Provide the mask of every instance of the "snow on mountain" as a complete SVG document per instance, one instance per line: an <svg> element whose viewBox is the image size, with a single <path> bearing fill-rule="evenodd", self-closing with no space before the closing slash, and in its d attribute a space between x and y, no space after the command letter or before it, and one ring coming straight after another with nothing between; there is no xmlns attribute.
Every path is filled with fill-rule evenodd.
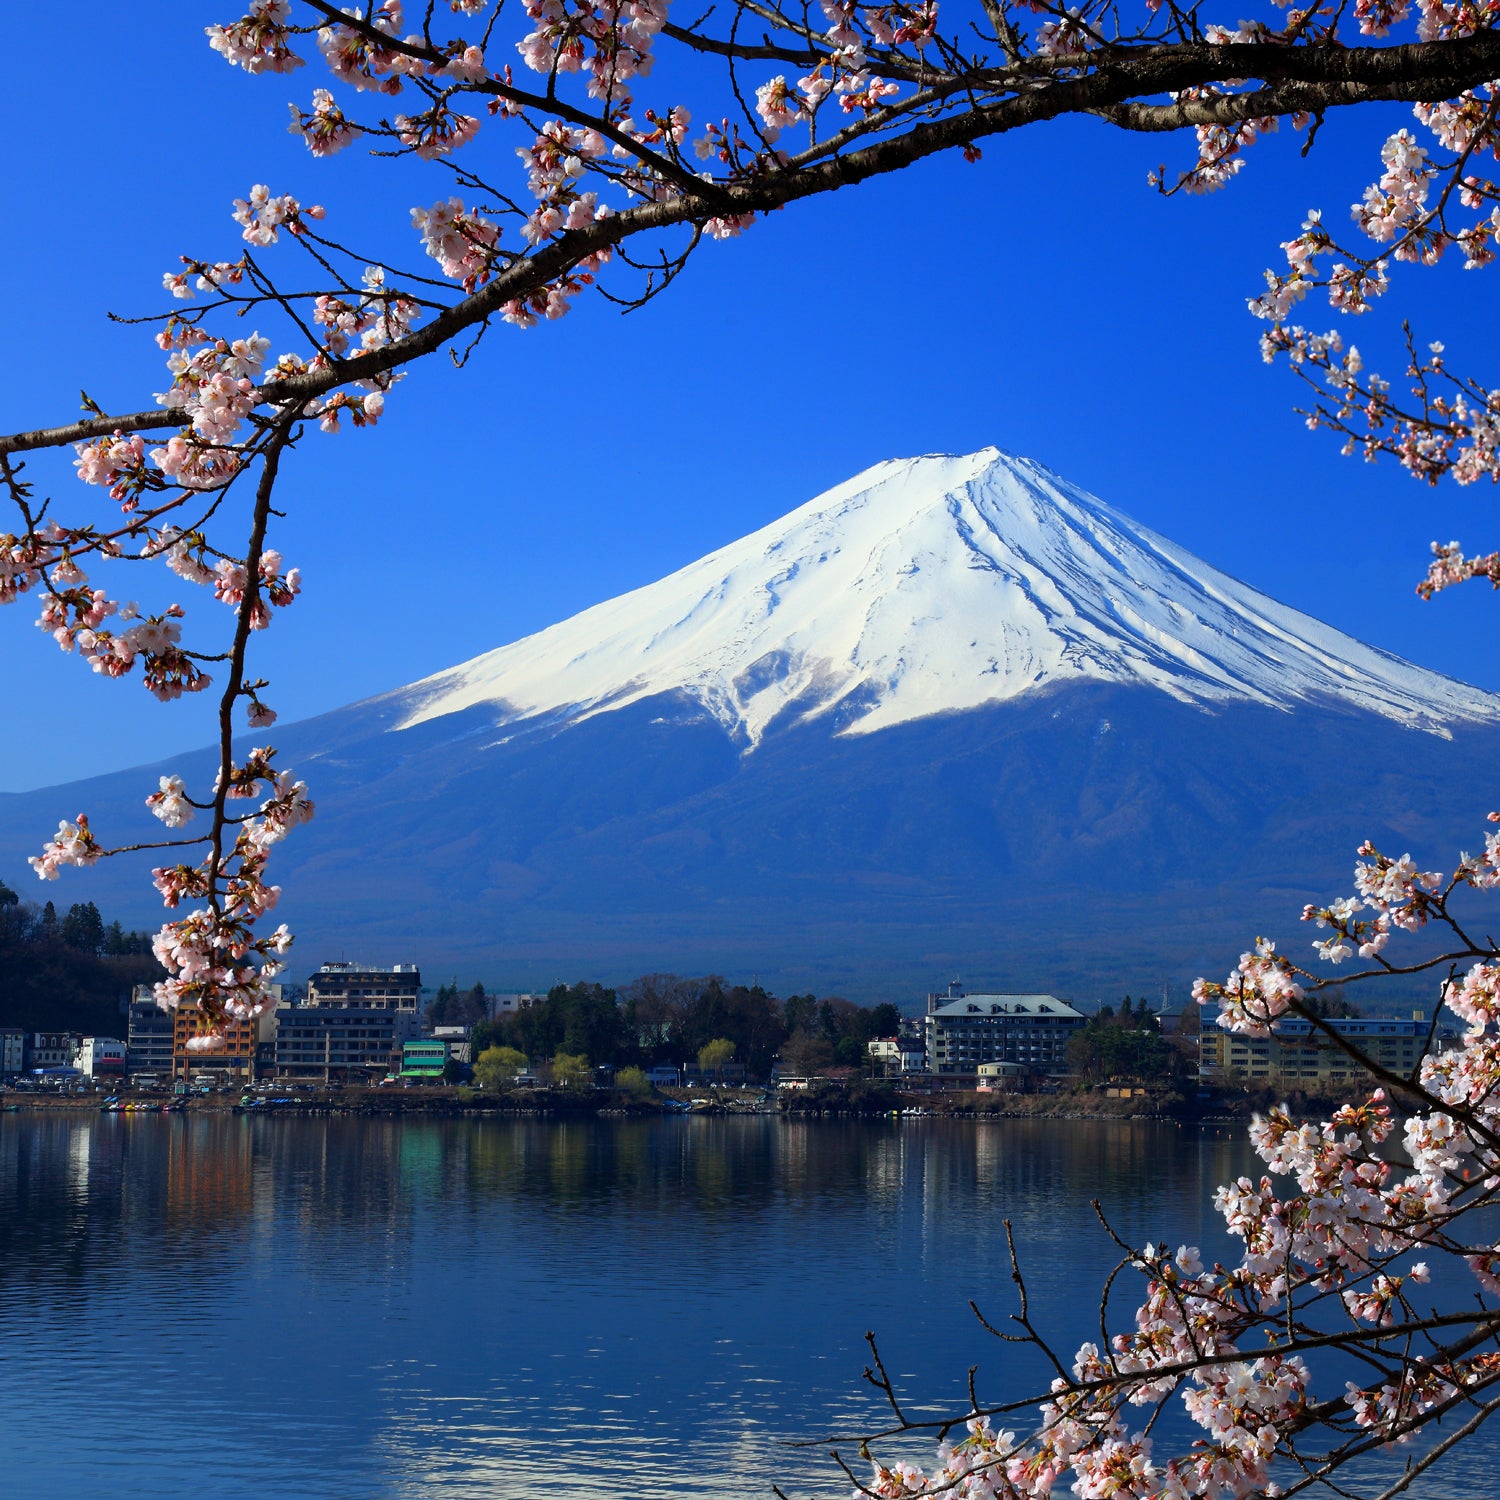
<svg viewBox="0 0 1500 1500"><path fill-rule="evenodd" d="M618 980L643 972L758 974L776 990L909 1000L956 971L1003 989L1110 997L1223 971L1257 931L1297 946L1297 913L1347 891L1352 852L1363 840L1437 861L1478 837L1500 748L1500 699L1417 669L1270 601L1033 464L990 451L885 463L674 575L428 680L276 731L282 762L310 781L319 815L277 852L278 914L299 934L300 963L341 951L382 953L527 989L580 973ZM210 781L217 761L210 749L77 785L0 798L0 875L16 885L58 817L84 807L113 841L149 843L160 830L141 800L160 773ZM89 875L89 897L133 926L160 922L154 891L137 866L110 860Z"/></svg>
<svg viewBox="0 0 1500 1500"><path fill-rule="evenodd" d="M494 704L503 722L543 716L570 723L662 693L681 691L698 700L730 733L753 747L773 722L795 723L834 712L842 734L866 733L939 713L976 708L1067 681L1150 686L1188 704L1345 705L1439 734L1459 722L1500 722L1500 699L1375 650L1238 582L1032 461L988 448L966 456L934 455L880 463L762 529L658 581L402 690L402 729L479 704Z"/></svg>

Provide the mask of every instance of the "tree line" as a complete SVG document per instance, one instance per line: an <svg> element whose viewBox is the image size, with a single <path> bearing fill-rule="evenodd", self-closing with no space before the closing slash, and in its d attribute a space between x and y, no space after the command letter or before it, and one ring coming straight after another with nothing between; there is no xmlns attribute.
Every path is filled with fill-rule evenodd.
<svg viewBox="0 0 1500 1500"><path fill-rule="evenodd" d="M749 1077L766 1078L778 1055L793 1069L810 1072L833 1066L861 1067L868 1057L867 1044L873 1038L896 1035L901 1015L893 1004L862 1007L842 998L792 994L783 1001L759 985L732 984L719 975L691 978L669 974L649 974L617 989L586 982L555 986L541 999L514 1013L476 1024L472 1052L477 1059L489 1048L509 1048L533 1062L565 1056L618 1069L701 1063L710 1067L742 1063ZM431 1011L455 1018L484 1000L481 986L462 995L441 989Z"/></svg>
<svg viewBox="0 0 1500 1500"><path fill-rule="evenodd" d="M433 1000L426 1008L425 1019L430 1026L472 1026L489 1019L490 1005L487 993L482 983L476 983L470 990L461 991L456 983L440 986Z"/></svg>
<svg viewBox="0 0 1500 1500"><path fill-rule="evenodd" d="M125 929L118 920L106 922L94 902L76 903L60 914L52 900L39 905L21 900L15 891L0 880L0 1025L33 1031L66 1030L124 1037L124 1005L134 985L159 980L163 972L152 954L150 933Z"/></svg>
<svg viewBox="0 0 1500 1500"><path fill-rule="evenodd" d="M1183 1078L1196 1066L1182 1047L1163 1034L1159 1015L1152 1012L1144 999L1137 1003L1127 994L1117 1010L1107 1003L1069 1038L1067 1053L1069 1068L1078 1077L1090 1083L1122 1078L1134 1081L1160 1081Z"/></svg>

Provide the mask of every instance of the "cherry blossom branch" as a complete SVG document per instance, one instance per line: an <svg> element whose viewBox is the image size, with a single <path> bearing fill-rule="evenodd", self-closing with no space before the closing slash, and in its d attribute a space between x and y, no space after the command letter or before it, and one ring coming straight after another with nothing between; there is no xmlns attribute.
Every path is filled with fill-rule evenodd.
<svg viewBox="0 0 1500 1500"><path fill-rule="evenodd" d="M143 411L111 417L106 415L83 419L71 423L20 432L0 438L0 454L4 455L65 446L118 432L122 434L166 430L182 426L186 420L186 413L178 407Z"/></svg>
<svg viewBox="0 0 1500 1500"><path fill-rule="evenodd" d="M1303 1473L1284 1493L1339 1488L1334 1476L1373 1448L1418 1438L1451 1411L1469 1410L1461 1431L1468 1436L1500 1405L1484 1395L1500 1378L1500 1310L1485 1299L1500 1294L1500 1250L1479 1214L1500 1201L1500 947L1474 942L1450 905L1461 890L1500 891L1500 833L1491 833L1481 854L1463 856L1449 879L1362 845L1353 897L1307 909L1303 917L1333 932L1314 947L1335 965L1356 950L1378 962L1365 981L1390 980L1403 968L1382 956L1388 941L1438 924L1458 936L1473 967L1444 981L1440 1002L1468 1025L1460 1046L1435 1051L1435 1022L1419 1069L1406 1078L1383 1066L1309 1003L1323 984L1261 940L1225 983L1194 986L1200 1002L1218 1002L1223 1027L1255 1036L1273 1035L1282 1018L1305 1017L1314 1037L1404 1090L1409 1108L1399 1155L1386 1144L1397 1123L1381 1089L1318 1126L1298 1124L1282 1107L1252 1125L1251 1139L1272 1175L1224 1185L1215 1202L1246 1249L1240 1264L1204 1269L1194 1248L1132 1247L1095 1211L1123 1257L1100 1294L1100 1342L1083 1345L1069 1370L1030 1323L1020 1280L1022 1335L1000 1335L1043 1351L1058 1372L1049 1391L952 1416L909 1417L864 1436L864 1447L924 1430L939 1437L961 1423L969 1435L941 1449L935 1469L875 1460L868 1490L880 1500L967 1496L977 1482L1017 1500L1041 1497L1069 1470L1080 1495L1172 1496L1264 1492L1274 1457L1295 1463ZM1420 1312L1409 1292L1432 1274L1418 1253L1451 1260L1481 1288L1477 1307L1448 1313ZM1152 1453L1152 1436L1168 1396L1180 1396L1206 1438L1165 1460ZM1365 1369L1364 1384L1318 1399L1307 1357L1345 1355ZM1131 1269L1146 1278L1147 1298L1124 1332L1111 1338L1112 1292ZM1452 1449L1440 1434L1406 1470L1422 1474ZM1021 1438L994 1425L1031 1408L1037 1423ZM1280 1197L1271 1178L1295 1178L1293 1192ZM1305 1445L1332 1437L1332 1446L1309 1459ZM1142 1426L1128 1420L1137 1405L1151 1408Z"/></svg>
<svg viewBox="0 0 1500 1500"><path fill-rule="evenodd" d="M218 708L219 748L219 779L211 805L212 823L207 878L209 904L214 914L221 914L219 879L225 856L223 840L228 821L226 803L234 788L233 713L245 689L245 663L249 637L261 605L261 564L271 512L271 502L283 453L291 441L293 428L301 417L301 408L293 406L279 419L264 452L245 557L243 593L236 613L236 625L229 658L229 670Z"/></svg>
<svg viewBox="0 0 1500 1500"><path fill-rule="evenodd" d="M1432 1345L1440 1359L1456 1358L1495 1341L1500 1332L1500 1308L1441 1314L1435 1313L1382 1327L1375 1331L1303 1332L1286 1339L1269 1339L1254 1347L1186 1353L1182 1359L1151 1365L1151 1383L1177 1382L1197 1374L1269 1358L1333 1350L1353 1355L1386 1342L1401 1341L1446 1329L1469 1329L1464 1336L1446 1345ZM862 1433L836 1433L791 1444L800 1447L824 1447L836 1443L874 1443L914 1433L943 1434L973 1418L1005 1418L1034 1408L1046 1399L1044 1394L1032 1393L1001 1402L977 1406L964 1416L948 1415L909 1419L903 1411L894 1425ZM1139 1384L1140 1374L1114 1368L1089 1378L1064 1370L1060 1378L1071 1394L1088 1397L1116 1397ZM1342 1396L1308 1409L1308 1424L1326 1425L1348 1406ZM866 1371L866 1377L897 1411L901 1405L880 1377L886 1373L882 1364L878 1376ZM1051 1348L1039 1335L1018 1340L1051 1357ZM1381 1446L1389 1438L1374 1437L1371 1446ZM866 1333L866 1342L873 1345L874 1334ZM1252 1316L1247 1323L1265 1323Z"/></svg>
<svg viewBox="0 0 1500 1500"><path fill-rule="evenodd" d="M928 155L1066 114L1119 111L1135 93L1177 92L1224 79L1230 71L1283 79L1267 91L1161 106L1169 115L1128 113L1116 120L1127 128L1160 130L1210 119L1217 122L1304 111L1314 102L1305 89L1322 89L1318 107L1331 108L1379 98L1438 99L1500 71L1500 39L1486 32L1475 37L1386 48L1321 49L1250 44L1229 48L1198 43L1107 53L1087 77L1057 81L941 119L918 121L901 136L755 179L720 184L715 202L740 219L908 166ZM318 397L349 383L375 378L424 357L510 303L537 293L580 261L636 235L701 221L702 207L694 198L638 205L585 228L570 231L497 275L488 285L399 340L278 382L277 395L288 400ZM0 454L25 451L123 432L154 430L171 425L171 414L139 412L0 436ZM660 153L646 153L652 170L673 167Z"/></svg>
<svg viewBox="0 0 1500 1500"><path fill-rule="evenodd" d="M635 155L681 191L718 209L728 206L713 183L705 183L668 156L644 149L639 141L619 129L604 115L572 107L554 94L539 95L492 78L479 78L458 87L457 92L477 92L498 98L518 107L555 115L569 123L597 131L600 135ZM349 14L324 0L302 0L308 7L391 52L431 65L445 66L450 59L433 45L417 46L381 31L366 20Z"/></svg>

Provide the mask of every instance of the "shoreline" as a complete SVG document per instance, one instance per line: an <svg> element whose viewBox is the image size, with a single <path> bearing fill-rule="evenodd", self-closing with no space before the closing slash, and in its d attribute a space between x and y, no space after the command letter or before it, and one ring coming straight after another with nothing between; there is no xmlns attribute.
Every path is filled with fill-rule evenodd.
<svg viewBox="0 0 1500 1500"><path fill-rule="evenodd" d="M1296 1117L1322 1117L1349 1100L1350 1095L1322 1096L1263 1090L1255 1092L1217 1090L1193 1097L1173 1091L1143 1091L1125 1099L1092 1092L1057 1094L920 1094L881 1089L841 1092L772 1094L764 1090L715 1091L714 1099L684 1089L642 1097L614 1091L523 1090L491 1095L463 1087L431 1086L408 1090L349 1088L254 1096L229 1093L170 1099L157 1095L126 1097L124 1109L105 1107L100 1095L0 1094L0 1114L101 1114L150 1115L332 1116L392 1119L495 1118L645 1118L758 1116L789 1119L929 1119L981 1121L992 1119L1120 1120L1181 1124L1243 1123L1277 1103L1286 1103Z"/></svg>

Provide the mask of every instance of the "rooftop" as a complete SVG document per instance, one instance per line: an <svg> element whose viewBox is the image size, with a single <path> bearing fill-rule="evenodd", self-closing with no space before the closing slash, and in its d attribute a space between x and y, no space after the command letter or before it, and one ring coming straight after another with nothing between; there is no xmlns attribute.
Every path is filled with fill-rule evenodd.
<svg viewBox="0 0 1500 1500"><path fill-rule="evenodd" d="M418 974L419 966L415 964L369 965L353 961L340 960L323 962L317 970L317 974Z"/></svg>
<svg viewBox="0 0 1500 1500"><path fill-rule="evenodd" d="M928 1013L938 1017L994 1016L1029 1016L1046 1015L1068 1018L1083 1019L1081 1013L1064 1001L1047 994L1016 995L996 994L971 994L949 1001Z"/></svg>
<svg viewBox="0 0 1500 1500"><path fill-rule="evenodd" d="M1384 1017L1329 1018L1325 1024L1335 1033L1353 1038L1379 1036L1425 1037L1430 1027L1430 1020L1424 1016L1407 1019ZM1275 1021L1273 1029L1278 1035L1305 1036L1313 1031L1312 1023L1300 1017L1286 1016Z"/></svg>

